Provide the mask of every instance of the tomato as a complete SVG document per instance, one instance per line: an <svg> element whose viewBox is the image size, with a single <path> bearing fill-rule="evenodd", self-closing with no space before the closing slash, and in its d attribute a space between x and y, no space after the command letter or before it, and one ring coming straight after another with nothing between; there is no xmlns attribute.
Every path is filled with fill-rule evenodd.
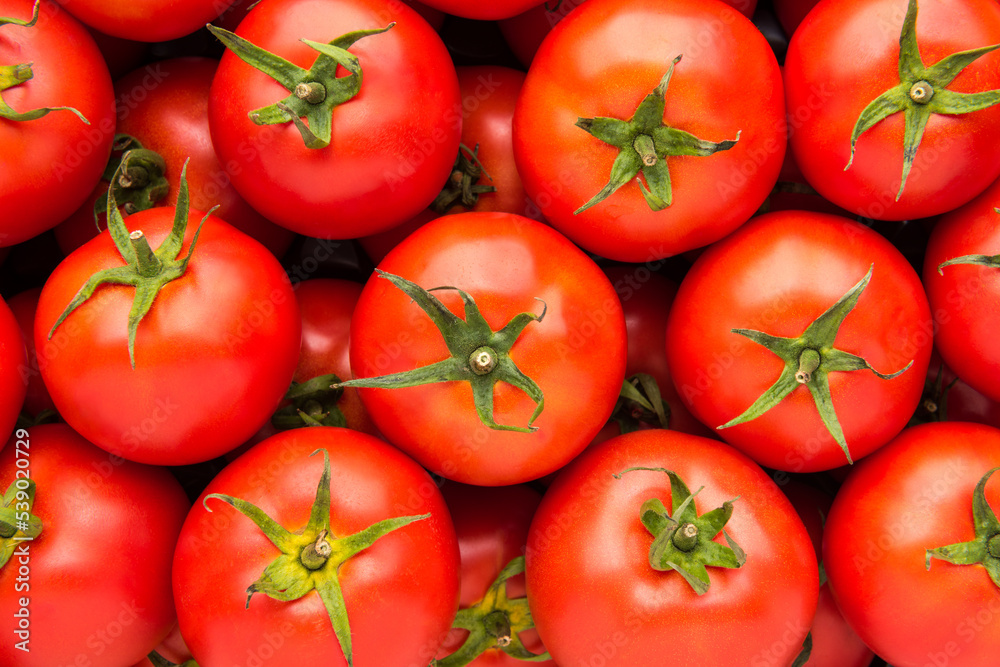
<svg viewBox="0 0 1000 667"><path fill-rule="evenodd" d="M0 642L0 664L26 667L87 664L131 665L152 650L167 634L176 621L171 591L171 564L174 547L189 505L183 490L169 471L123 460L94 446L64 424L50 424L17 431L0 456L0 484L6 490L34 484L33 498L28 509L19 508L41 521L41 532L29 540L23 530L0 541L4 554L13 556L0 569L0 610L5 641Z"/></svg>
<svg viewBox="0 0 1000 667"><path fill-rule="evenodd" d="M24 343L26 355L25 361L18 369L19 378L25 387L23 411L34 417L47 410L54 410L55 406L43 382L40 371L40 363L36 354L34 338L34 320L41 288L32 288L12 296L7 303L18 324ZM7 390L1 393L8 396ZM12 394L16 396L17 392L13 390Z"/></svg>
<svg viewBox="0 0 1000 667"><path fill-rule="evenodd" d="M352 31L390 30L358 39L348 50L356 57L364 79L356 96L334 108L329 145L309 149L295 124L255 125L246 114L285 99L290 92L268 75L251 67L229 50L223 55L211 88L208 112L212 138L221 163L228 167L236 190L266 218L306 236L325 238L354 238L395 226L429 205L444 184L457 154L461 125L461 106L455 69L439 35L413 10L400 2L388 7L379 0L280 0L257 5L238 26L237 35L308 70L319 54L302 39L329 42ZM321 133L318 115L328 121L331 115L311 111L317 119L312 128Z"/></svg>
<svg viewBox="0 0 1000 667"><path fill-rule="evenodd" d="M764 201L776 181L786 145L781 77L775 57L762 34L748 19L722 3L680 0L665 6L655 0L624 3L615 0L590 0L573 11L552 30L534 57L514 115L514 156L526 190L547 221L588 251L617 261L640 262L675 255L716 241L746 221ZM733 92L750 90L752 102Z"/></svg>
<svg viewBox="0 0 1000 667"><path fill-rule="evenodd" d="M1000 215L995 209L1000 203L1000 185L994 184L973 201L941 217L932 229L924 260L922 277L936 323L935 344L944 361L965 383L993 400L1000 400L1000 381L997 376L1000 366L1000 356L997 352L993 334L997 325L994 305L1000 290L1000 274L990 257L1000 252Z"/></svg>
<svg viewBox="0 0 1000 667"><path fill-rule="evenodd" d="M809 658L806 664L810 667L869 667L874 655L845 621L838 608L828 585L824 581L820 588L817 610L810 632L812 644ZM805 525L812 541L817 558L822 559L822 545L825 520L833 500L833 496L808 483L795 479L785 479L781 487Z"/></svg>
<svg viewBox="0 0 1000 667"><path fill-rule="evenodd" d="M808 182L824 197L852 213L879 220L903 220L927 217L948 211L968 201L1000 176L1000 168L990 147L1000 142L1000 107L982 108L966 106L967 113L956 114L962 95L1000 88L1000 54L987 54L971 62L947 61L935 71L935 66L950 54L1000 43L1000 5L990 0L963 0L951 2L921 2L901 0L850 0L843 2L821 2L808 14L790 40L784 68L788 113L803 122L791 136L791 148ZM903 40L904 17L915 15L915 25ZM886 117L864 111L878 99ZM917 147L919 120L927 121ZM933 80L929 91L917 84ZM904 161L904 143L911 159ZM903 138L909 126L911 139Z"/></svg>
<svg viewBox="0 0 1000 667"><path fill-rule="evenodd" d="M988 398L965 383L942 360L935 348L932 353L925 385L925 389L920 406L912 419L911 424L935 421L958 421L978 423L1000 428L1000 402Z"/></svg>
<svg viewBox="0 0 1000 667"><path fill-rule="evenodd" d="M817 4L819 0L773 0L773 7L775 15L782 29L787 36L792 36L808 13Z"/></svg>
<svg viewBox="0 0 1000 667"><path fill-rule="evenodd" d="M920 400L932 345L932 319L919 277L899 251L873 230L847 218L803 211L786 211L761 215L701 255L681 282L667 325L666 347L675 385L695 416L763 466L798 472L828 470L871 453L894 437L907 423Z"/></svg>
<svg viewBox="0 0 1000 667"><path fill-rule="evenodd" d="M200 667L216 667L254 658L276 667L299 666L312 663L342 666L349 651L356 666L406 667L431 661L458 608L460 557L454 528L442 496L428 473L400 451L373 437L352 430L329 427L311 427L282 432L257 445L224 469L209 485L186 519L174 558L174 588L180 631ZM339 640L321 596L332 596L332 581L338 581L350 631L350 651ZM405 518L410 522L382 535L362 551L344 560L345 542L359 539L358 532L374 525ZM234 497L254 505L286 531L303 531L271 541L253 520L236 509ZM330 558L310 572L299 561L300 553L329 536ZM287 596L269 587L262 576L266 568L289 588ZM298 539L291 559L285 542ZM313 583L299 588L304 577Z"/></svg>
<svg viewBox="0 0 1000 667"><path fill-rule="evenodd" d="M27 389L28 358L21 328L10 306L0 297L0 437L6 442L13 430L24 403Z"/></svg>
<svg viewBox="0 0 1000 667"><path fill-rule="evenodd" d="M441 667L457 663L462 657L477 656L468 664L477 667L523 667L524 661L511 655L541 654L545 651L532 626L525 590L523 573L502 578L519 569L523 572L523 552L530 524L541 498L540 494L527 485L481 487L447 482L441 489L454 523L460 549L462 580L459 618L438 653L437 660ZM556 664L549 659L532 663L552 667ZM479 632L483 633L482 646L475 641ZM476 627L477 635L470 637L469 626ZM521 561L519 567L511 567L516 558ZM468 652L458 653L459 648L464 648ZM496 621L498 615L504 620Z"/></svg>
<svg viewBox="0 0 1000 667"><path fill-rule="evenodd" d="M652 272L648 266L613 266L604 269L621 301L628 335L628 355L626 367L626 378L633 378L639 373L649 374L655 381L661 397L669 409L668 428L706 437L718 438L714 432L695 418L677 393L671 375L665 349L665 339L668 315L677 291L677 283L661 274Z"/></svg>
<svg viewBox="0 0 1000 667"><path fill-rule="evenodd" d="M540 477L564 465L585 447L610 416L622 385L626 354L626 332L619 299L598 266L557 231L530 219L506 213L465 213L443 216L425 224L389 253L366 285L356 306L351 331L351 364L356 384L366 379L422 368L435 362L451 363L465 381L444 381L390 389L362 387L361 400L384 436L435 473L462 482L483 485L509 485ZM450 285L450 289L431 292L449 312L448 336L471 338L447 344L425 309L385 276L397 276L426 290ZM483 375L472 375L471 367L488 347ZM458 290L466 292L481 314L477 317L463 303ZM481 333L482 322L495 333L510 325L501 340Z"/></svg>
<svg viewBox="0 0 1000 667"><path fill-rule="evenodd" d="M129 337L130 312L139 290L127 285L103 285L55 327L70 302L96 271L123 266L123 260L107 230L72 253L52 272L40 296L35 325L35 346L46 362L40 372L62 418L95 444L127 459L163 465L178 465L213 459L245 441L268 419L289 387L299 354L301 333L300 314L287 276L268 249L212 215L200 229L197 245L184 274L163 287L146 315L136 324L134 344ZM153 248L172 235L175 207L154 207L128 216L130 228L144 233ZM202 214L192 209L187 227L176 239L181 258L186 256Z"/></svg>
<svg viewBox="0 0 1000 667"><path fill-rule="evenodd" d="M165 176L169 184L159 203L165 204L175 200L183 165L189 160L187 175L192 207L206 211L218 204L218 216L262 243L279 257L287 250L293 240L293 233L269 221L251 207L236 191L231 182L231 176L216 156L209 131L208 110L209 89L219 61L205 57L183 57L157 61L129 72L115 82L118 119L117 132L134 137L144 149L152 150L163 158ZM97 234L91 210L82 210L74 221L67 220L56 228L57 238L66 254ZM102 229L107 220L101 215Z"/></svg>
<svg viewBox="0 0 1000 667"><path fill-rule="evenodd" d="M538 3L518 14L498 21L501 32L519 61L527 68L531 63L543 39L548 35L549 31L571 11L581 4L585 0L561 0L557 2L548 2ZM748 18L752 18L758 0L722 0L727 4L738 10Z"/></svg>
<svg viewBox="0 0 1000 667"><path fill-rule="evenodd" d="M202 0L143 0L139 2L103 2L99 0L59 0L69 12L82 22L108 35L144 42L162 42L183 37L195 31L227 9L233 0L213 0L209 3Z"/></svg>
<svg viewBox="0 0 1000 667"><path fill-rule="evenodd" d="M526 586L532 614L541 639L558 665L649 667L668 664L677 666L787 664L800 652L817 606L818 569L807 531L784 495L757 464L722 442L658 428L619 436L588 450L560 474L544 496L530 528L526 550ZM643 519L655 516L667 526L664 508L686 533L690 524L699 528L689 557L669 552L672 535L659 531L655 539ZM701 582L691 560L710 563L700 570L708 579L699 595L687 578ZM666 553L677 566L671 570L656 556ZM691 491L698 492L682 511L679 507ZM676 485L663 468L671 470L682 484Z"/></svg>
<svg viewBox="0 0 1000 667"><path fill-rule="evenodd" d="M921 425L906 429L893 441L854 468L838 492L827 519L823 550L829 585L845 618L865 643L894 666L921 667L926 664L960 667L989 664L994 660L1000 636L997 576L988 575L987 565L997 572L997 558L983 566L953 564L932 550L969 541L979 534L972 521L975 490L1000 463L1000 432L990 426L953 422ZM1000 506L1000 484L995 480L986 480L984 499L994 511ZM993 516L993 530L1000 530Z"/></svg>
<svg viewBox="0 0 1000 667"><path fill-rule="evenodd" d="M76 110L56 109L35 120L11 121L0 110L0 153L3 157L3 167L0 171L0 208L4 213L0 228L0 246L15 245L53 227L81 205L101 176L110 152L115 128L113 92L108 68L93 39L79 22L50 0L40 0L36 23L32 27L0 22L0 86L3 102L16 114L45 108L70 107ZM0 4L0 17L27 22L32 16L33 0L3 0ZM10 86L15 67L30 65L30 79Z"/></svg>
<svg viewBox="0 0 1000 667"><path fill-rule="evenodd" d="M292 381L299 383L306 383L314 378L332 373L345 380L351 378L350 353L350 329L353 313L362 290L362 284L347 280L315 278L296 283L295 292L302 319L302 344L299 361ZM356 389L347 387L336 403L336 408L342 413L346 427L375 435L377 431L371 418L366 412Z"/></svg>

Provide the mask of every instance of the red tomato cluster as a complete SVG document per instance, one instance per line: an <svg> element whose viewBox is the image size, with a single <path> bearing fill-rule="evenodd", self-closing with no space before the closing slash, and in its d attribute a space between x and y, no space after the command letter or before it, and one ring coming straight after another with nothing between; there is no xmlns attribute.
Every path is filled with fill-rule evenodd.
<svg viewBox="0 0 1000 667"><path fill-rule="evenodd" d="M1000 300L1000 6L993 0L501 0L260 0L176 1L0 0L0 667L280 666L441 667L534 664L569 667L984 667L1000 653L1000 346L994 342Z"/></svg>

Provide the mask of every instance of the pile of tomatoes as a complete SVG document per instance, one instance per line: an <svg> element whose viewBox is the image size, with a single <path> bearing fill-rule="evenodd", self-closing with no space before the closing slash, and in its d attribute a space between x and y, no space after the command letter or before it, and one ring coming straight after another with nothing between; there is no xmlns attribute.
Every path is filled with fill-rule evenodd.
<svg viewBox="0 0 1000 667"><path fill-rule="evenodd" d="M447 667L533 663L571 667L727 666L982 667L1000 652L1000 398L1000 349L995 342L1000 286L1000 4L990 0L524 0L231 0L197 1L0 0L0 444L0 667L280 666Z"/></svg>

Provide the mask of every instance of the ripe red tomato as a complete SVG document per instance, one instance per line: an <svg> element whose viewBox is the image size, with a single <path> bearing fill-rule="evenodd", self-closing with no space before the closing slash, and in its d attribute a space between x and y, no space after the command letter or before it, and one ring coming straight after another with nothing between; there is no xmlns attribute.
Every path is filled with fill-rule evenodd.
<svg viewBox="0 0 1000 667"><path fill-rule="evenodd" d="M669 429L716 439L718 435L694 417L678 394L673 382L666 354L665 341L668 316L677 292L677 284L663 275L651 272L648 266L612 266L604 269L621 301L625 319L628 338L628 354L626 366L626 379L641 373L648 374L655 380L662 399L669 408Z"/></svg>
<svg viewBox="0 0 1000 667"><path fill-rule="evenodd" d="M501 32L514 54L524 67L529 67L541 43L553 27L571 11L581 4L585 0L561 0L557 2L549 2L537 3L519 14L498 21ZM752 18L758 0L723 0L727 4L737 9L748 18Z"/></svg>
<svg viewBox="0 0 1000 667"><path fill-rule="evenodd" d="M21 383L25 385L23 411L32 417L36 417L45 410L54 410L55 407L42 379L34 343L34 320L41 288L31 288L13 296L6 302L16 320L24 341L26 356L24 363L18 366L18 373ZM16 396L17 392L10 388L0 394ZM11 369L11 365L0 363L0 368L7 367Z"/></svg>
<svg viewBox="0 0 1000 667"><path fill-rule="evenodd" d="M190 504L180 485L167 470L126 461L94 446L64 424L50 424L17 431L0 456L0 485L5 490L34 481L34 498L29 513L41 521L41 533L29 541L16 541L22 534L0 539L0 547L14 554L0 570L0 611L6 639L0 643L0 664L24 667L52 667L56 665L132 665L151 650L168 634L176 619L171 590L171 565L174 546Z"/></svg>
<svg viewBox="0 0 1000 667"><path fill-rule="evenodd" d="M679 666L789 664L802 648L817 605L818 571L812 545L803 524L775 483L752 461L725 443L658 428L616 437L588 450L563 471L545 494L532 522L526 549L527 592L535 625L552 658L560 665L651 667L667 664ZM693 558L709 558L735 543L746 555L742 566L707 567L708 590L699 596L678 569L666 569L655 555L670 547L673 538L665 531L655 539L642 519L655 517L667 527L662 508L683 527L693 522L679 506L687 495L661 470L628 470L635 467L668 468L689 488L700 525ZM711 515L718 519L710 531ZM732 511L726 522L725 507Z"/></svg>
<svg viewBox="0 0 1000 667"><path fill-rule="evenodd" d="M861 640L845 620L839 610L828 585L824 582L820 588L817 610L810 632L812 643L809 659L806 663L810 667L869 667L875 654ZM822 545L825 520L833 500L833 496L818 488L797 479L786 480L780 486L802 520L811 538L817 558L822 559Z"/></svg>
<svg viewBox="0 0 1000 667"><path fill-rule="evenodd" d="M458 608L460 559L454 528L442 496L428 473L398 450L373 437L352 430L328 427L311 427L282 432L257 445L224 469L210 484L190 512L181 533L174 561L174 590L181 633L200 667L225 667L253 657L275 667L300 667L306 664L347 665L320 592L307 586L304 593L294 582L308 577L330 595L329 580L338 579L349 626L354 662L356 666L403 667L430 663ZM339 564L345 545L361 531L386 520L412 516L421 517L380 537L367 548ZM284 529L302 533L271 542L253 520L213 493L223 494L251 503ZM298 561L305 545L330 537L331 558L311 572ZM284 602L277 590L269 597L261 575L283 559L293 573L279 583L290 587ZM300 540L292 558L283 555L288 540ZM257 582L259 591L248 600L248 587ZM325 488L322 479L326 455L329 462ZM319 523L329 531L320 539Z"/></svg>
<svg viewBox="0 0 1000 667"><path fill-rule="evenodd" d="M222 164L230 170L235 187L252 206L270 220L308 236L323 238L354 238L398 225L430 204L445 182L457 155L461 124L461 105L454 65L439 35L413 9L400 2L388 6L380 0L280 0L256 5L235 31L241 37L307 70L320 54L302 40L306 38L325 43L357 30L382 30L395 21L392 29L358 39L348 50L358 58L363 77L359 94L334 109L330 142L325 148L307 148L299 130L290 122L283 125L254 125L247 113L283 100L290 94L280 83L226 51L220 62L210 93L209 117L212 139Z"/></svg>
<svg viewBox="0 0 1000 667"><path fill-rule="evenodd" d="M79 22L50 0L41 0L37 21L32 27L9 23L0 25L0 67L10 78L16 66L30 65L31 77L21 83L4 88L0 95L13 112L23 113L42 108L73 107L86 121L70 110L56 109L35 120L14 121L0 115L0 153L3 157L3 167L0 171L0 208L4 213L0 228L0 245L7 246L17 244L55 226L82 204L100 178L110 153L115 128L113 91L107 66L93 39ZM33 0L1 0L0 17L28 21L32 16Z"/></svg>
<svg viewBox="0 0 1000 667"><path fill-rule="evenodd" d="M530 524L542 495L530 487L522 484L498 487L483 487L454 483L444 483L441 489L454 523L461 556L461 590L460 609L465 611L463 621L483 629L483 638L486 648L467 664L477 667L523 667L524 661L512 656L498 644L503 640L511 643L503 645L523 656L527 653L542 654L544 650L531 621L525 590L523 573L510 576L495 590L496 584L515 558L522 558ZM437 658L442 666L449 664L448 655L456 662L463 654L454 655L467 641L472 646L477 646L468 629L463 629L456 618L456 623L440 649ZM531 662L546 667L555 667L551 659ZM503 622L487 617L501 615Z"/></svg>
<svg viewBox="0 0 1000 667"><path fill-rule="evenodd" d="M123 266L123 260L107 230L71 254L52 272L40 295L35 326L35 345L47 362L40 370L61 417L95 444L127 459L163 465L179 465L211 459L243 443L268 420L290 385L299 354L301 325L297 305L287 276L272 254L262 245L212 215L201 228L196 248L184 274L163 288L135 331L134 368L130 359L128 320L137 289L127 285L102 285L53 331L54 324L95 271ZM172 230L175 207L150 208L128 217L130 228L143 231L152 247L158 247ZM185 256L203 214L192 209L179 256Z"/></svg>
<svg viewBox="0 0 1000 667"><path fill-rule="evenodd" d="M293 380L302 384L316 377L334 373L341 379L351 379L350 352L350 330L352 317L362 290L362 284L348 280L315 278L299 282L295 286L295 294L302 316L302 344L299 362ZM336 405L346 420L346 427L376 435L377 431L371 418L366 412L356 388L346 387Z"/></svg>
<svg viewBox="0 0 1000 667"><path fill-rule="evenodd" d="M12 310L4 300L0 297L0 438L5 443L14 429L17 418L23 407L28 384L29 370L27 353L22 332Z"/></svg>
<svg viewBox="0 0 1000 667"><path fill-rule="evenodd" d="M744 223L764 201L776 181L786 146L781 76L775 56L763 35L748 19L719 1L677 0L666 5L656 0L623 3L618 0L588 0L555 26L534 57L514 114L514 156L526 190L547 221L588 251L612 259L635 263L670 256L712 243Z"/></svg>
<svg viewBox="0 0 1000 667"><path fill-rule="evenodd" d="M970 667L993 663L1000 640L1000 625L995 621L1000 611L995 580L982 565L956 565L929 554L928 550L970 541L978 534L973 521L974 490L988 472L1000 466L1000 431L986 425L952 422L913 426L853 469L838 492L826 521L823 554L829 585L845 618L865 643L894 666L944 665ZM994 511L1000 506L1000 485L993 479L985 485L985 500ZM992 557L992 571L997 572L997 559ZM993 517L992 528L1000 529Z"/></svg>
<svg viewBox="0 0 1000 667"><path fill-rule="evenodd" d="M785 211L761 215L702 254L683 278L668 321L666 347L675 385L694 415L760 464L781 470L804 472L832 469L867 455L890 440L907 424L921 397L932 344L932 319L919 277L901 253L875 231L847 218L804 211Z"/></svg>
<svg viewBox="0 0 1000 667"><path fill-rule="evenodd" d="M463 213L436 218L410 235L381 262L379 269L428 289L451 286L433 293L455 317L476 323L483 318L494 333L516 320L523 328L514 342L509 334L503 341L510 353L495 349L498 372L481 376L494 383L482 402L475 400L469 381L445 381L403 388L360 390L364 405L385 437L437 474L461 482L484 485L510 485L540 477L564 465L585 447L610 416L622 385L626 355L626 332L619 299L598 266L556 230L530 219L506 213ZM356 380L416 369L451 358L468 369L471 357L453 357L466 343L451 348L423 308L383 276L370 278L357 304L351 330L351 365ZM523 389L496 378L508 372L510 362L535 383L543 402ZM484 402L498 426L538 430L526 432L492 429L477 413L476 407ZM478 306L481 318L470 317L457 291L464 290ZM475 347L491 344L477 337ZM525 323L525 313L538 320Z"/></svg>
<svg viewBox="0 0 1000 667"><path fill-rule="evenodd" d="M968 385L994 400L1000 400L1000 357L995 344L995 331L1000 322L997 318L995 304L1000 291L1000 274L990 257L1000 252L1000 214L995 209L1000 203L1000 185L994 184L973 201L941 217L932 229L924 260L923 281L935 320L935 344L946 364Z"/></svg>
<svg viewBox="0 0 1000 667"><path fill-rule="evenodd" d="M906 40L909 56L901 66L901 36L908 7L908 0L851 0L820 3L808 14L790 40L784 68L788 113L801 122L790 138L791 148L808 182L826 198L856 215L883 220L919 219L948 211L970 200L1000 176L1000 166L989 147L1000 143L1000 106L954 115L957 96L1000 88L1000 53L987 54L963 68L954 60L945 63L949 73L929 74L933 66L954 53L1000 43L1000 5L991 0L964 0L946 3L923 0L916 15L915 36ZM916 137L917 119L929 115L919 146L912 145L912 169L904 179L904 131L908 125ZM900 108L878 122L857 124L864 110L878 98L885 113ZM920 102L911 99L911 86L932 79L937 93L915 92ZM882 95L903 85L900 72L905 71L905 91L901 87L890 100ZM910 0L910 10L917 10L916 0ZM868 115L868 121L876 121L879 115Z"/></svg>
<svg viewBox="0 0 1000 667"><path fill-rule="evenodd" d="M142 0L138 2L106 2L99 0L58 0L62 5L80 21L108 35L144 42L161 42L180 38L194 32L226 10L233 0L213 0L209 3L202 0Z"/></svg>
<svg viewBox="0 0 1000 667"><path fill-rule="evenodd" d="M159 202L164 205L175 200L183 165L188 162L187 176L191 205L194 209L207 210L218 204L218 216L262 243L279 257L288 249L294 236L292 232L268 220L255 210L236 192L227 169L216 156L209 130L208 113L209 90L219 61L206 57L183 57L159 60L129 72L114 82L118 117L117 132L134 137L143 147L160 155L164 161L164 173L169 185ZM57 239L66 254L97 234L91 209L85 207L56 228ZM107 225L103 213L100 217L102 229Z"/></svg>

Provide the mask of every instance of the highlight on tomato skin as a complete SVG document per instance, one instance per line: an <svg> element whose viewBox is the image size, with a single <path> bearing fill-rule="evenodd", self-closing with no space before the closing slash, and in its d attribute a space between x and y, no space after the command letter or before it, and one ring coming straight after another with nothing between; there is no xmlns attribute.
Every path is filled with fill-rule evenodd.
<svg viewBox="0 0 1000 667"><path fill-rule="evenodd" d="M755 664L754 660L790 664L801 650L816 610L819 585L816 557L808 533L786 497L764 471L744 455L725 443L663 429L650 429L619 436L587 450L560 474L543 498L531 525L526 548L526 581L532 616L542 640L557 664L585 664L600 654L608 667L663 664L665 647L684 646L669 658L671 664L687 666L716 664L721 651L734 664ZM676 560L659 558L689 548L684 571Z"/></svg>
<svg viewBox="0 0 1000 667"><path fill-rule="evenodd" d="M174 554L173 587L181 632L196 662L204 667L228 666L262 645L270 649L273 664L288 666L314 661L340 665L379 665L398 667L429 663L459 608L460 554L452 518L433 478L407 455L375 437L342 427L308 427L281 432L255 446L231 463L207 486L187 517Z"/></svg>

